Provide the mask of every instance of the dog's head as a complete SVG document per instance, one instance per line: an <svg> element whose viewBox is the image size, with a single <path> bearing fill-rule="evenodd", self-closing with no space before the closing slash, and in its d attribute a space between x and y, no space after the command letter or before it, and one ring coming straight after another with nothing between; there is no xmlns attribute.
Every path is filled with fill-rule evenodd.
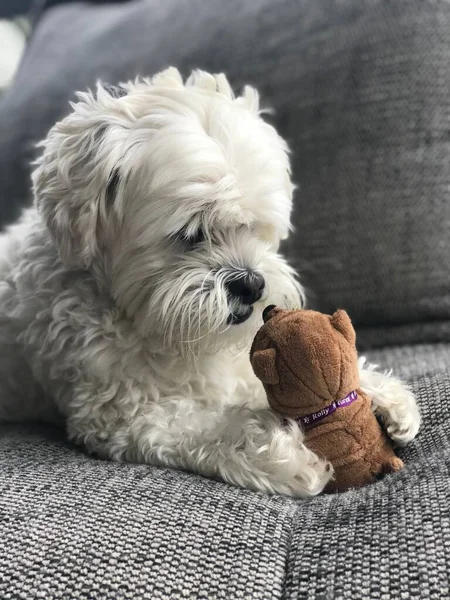
<svg viewBox="0 0 450 600"><path fill-rule="evenodd" d="M36 203L56 243L61 257L68 266L91 270L108 288L118 305L132 318L143 335L158 335L169 345L229 345L252 337L261 319L261 308L269 301L286 307L299 306L301 290L285 261L277 253L279 243L289 233L293 186L290 180L287 146L272 127L261 118L256 90L248 87L236 98L224 76L195 71L184 84L178 70L171 68L150 79L138 80L113 89L98 85L96 93L81 93L70 115L55 125L42 145L44 150L33 176Z"/></svg>

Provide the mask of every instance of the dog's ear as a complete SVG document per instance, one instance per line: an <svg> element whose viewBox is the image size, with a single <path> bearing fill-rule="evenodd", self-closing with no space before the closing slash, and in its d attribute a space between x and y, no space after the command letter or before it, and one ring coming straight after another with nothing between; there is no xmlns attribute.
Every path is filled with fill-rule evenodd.
<svg viewBox="0 0 450 600"><path fill-rule="evenodd" d="M73 112L54 126L40 146L45 150L36 163L37 167L33 174L33 183L36 205L56 243L63 262L71 267L88 268L98 251L98 220L105 215L119 181L120 143L118 132L117 117L113 124L108 116L115 103L120 101L99 83L95 94L90 92L78 94L79 102L72 104ZM108 139L112 134L116 143L108 143Z"/></svg>
<svg viewBox="0 0 450 600"><path fill-rule="evenodd" d="M353 326L351 322L350 318L345 310L337 310L330 318L332 324L334 328L342 334L350 344L355 345L356 343L356 334Z"/></svg>
<svg viewBox="0 0 450 600"><path fill-rule="evenodd" d="M256 376L260 379L262 383L273 385L279 383L279 378L276 367L276 349L272 347L264 349L257 350L252 354L251 360L252 366Z"/></svg>

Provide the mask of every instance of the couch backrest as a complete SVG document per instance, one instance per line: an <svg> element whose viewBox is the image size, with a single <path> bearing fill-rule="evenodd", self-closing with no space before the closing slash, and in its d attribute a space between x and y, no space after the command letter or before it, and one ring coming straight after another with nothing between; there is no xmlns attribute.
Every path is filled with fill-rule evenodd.
<svg viewBox="0 0 450 600"><path fill-rule="evenodd" d="M299 185L294 214L295 231L285 249L307 286L311 305L329 312L340 306L347 309L360 329L382 324L400 329L412 323L444 323L450 318L450 127L448 122L450 90L450 3L368 0L360 1L234 0L230 3L219 0L140 0L122 5L91 7L85 4L73 4L48 11L36 30L15 83L0 102L0 224L14 219L28 195L32 143L44 136L51 125L66 112L74 90L92 86L99 77L112 83L141 74L151 74L173 63L186 73L193 67L226 72L236 86L250 82L260 89L264 102L276 109L275 121L292 148L295 179Z"/></svg>

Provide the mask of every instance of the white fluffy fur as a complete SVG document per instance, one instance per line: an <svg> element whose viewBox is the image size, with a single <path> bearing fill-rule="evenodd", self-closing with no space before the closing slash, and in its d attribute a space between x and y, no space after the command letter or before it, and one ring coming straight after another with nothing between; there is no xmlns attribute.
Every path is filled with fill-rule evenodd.
<svg viewBox="0 0 450 600"><path fill-rule="evenodd" d="M292 193L286 144L261 117L256 90L246 87L242 96L235 97L225 77L196 72L184 83L176 69L169 69L153 78L125 84L126 95L116 98L99 84L96 94L82 93L69 116L55 125L42 145L43 151L34 174L35 207L26 212L21 221L0 238L0 419L64 417L70 438L105 458L179 467L253 489L299 496L318 494L332 475L332 468L302 445L302 432L293 423L285 430L267 407L263 389L250 370L248 345L261 322L261 309L269 303L290 307L302 306L302 290L284 259L277 252L280 241L289 233ZM370 367L361 369L362 382L394 439L404 444L417 434L419 417L413 396L401 382ZM230 313L247 317L251 310L226 294L227 280L241 277L247 268L265 276L265 293L245 323L229 325ZM185 239L197 236L200 228L203 236L195 245Z"/></svg>

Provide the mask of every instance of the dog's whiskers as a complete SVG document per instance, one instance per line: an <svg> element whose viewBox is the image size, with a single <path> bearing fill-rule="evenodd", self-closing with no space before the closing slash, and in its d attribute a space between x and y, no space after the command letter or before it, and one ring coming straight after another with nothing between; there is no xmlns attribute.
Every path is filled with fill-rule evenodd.
<svg viewBox="0 0 450 600"><path fill-rule="evenodd" d="M214 269L210 269L203 277L199 287L190 289L184 289L183 297L178 297L171 302L170 320L166 323L165 332L165 343L170 343L176 328L184 333L179 341L183 353L195 353L196 346L203 340L215 333L215 338L228 329L228 325L223 326L223 315L227 310L227 298L224 286L225 278L225 273L219 273ZM215 274L215 285L208 289L208 284L211 280ZM216 294L210 293L216 287ZM217 290L222 290L222 293L217 293ZM192 318L195 314L196 319Z"/></svg>

